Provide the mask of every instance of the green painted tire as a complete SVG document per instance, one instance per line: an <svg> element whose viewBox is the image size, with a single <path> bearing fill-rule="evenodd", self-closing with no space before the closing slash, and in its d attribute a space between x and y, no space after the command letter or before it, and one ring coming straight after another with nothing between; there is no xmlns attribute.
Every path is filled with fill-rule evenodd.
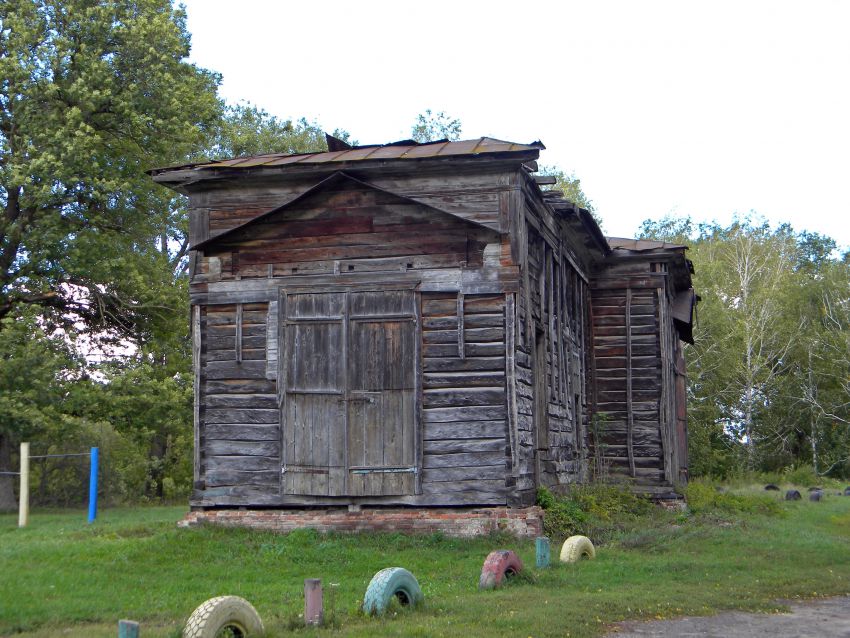
<svg viewBox="0 0 850 638"><path fill-rule="evenodd" d="M367 588L363 603L363 612L369 615L381 615L385 613L391 601L395 598L403 605L413 607L422 603L424 599L420 586L412 573L402 567L389 567L381 570L374 575Z"/></svg>
<svg viewBox="0 0 850 638"><path fill-rule="evenodd" d="M245 599L235 596L220 596L208 600L197 607L187 621L182 634L183 638L215 638L219 636L231 636L245 638L263 635L264 627L261 619L255 608Z"/></svg>
<svg viewBox="0 0 850 638"><path fill-rule="evenodd" d="M574 563L579 561L583 558L591 559L595 558L595 549L590 539L585 536L578 535L567 538L563 545L560 554L560 562L565 563Z"/></svg>

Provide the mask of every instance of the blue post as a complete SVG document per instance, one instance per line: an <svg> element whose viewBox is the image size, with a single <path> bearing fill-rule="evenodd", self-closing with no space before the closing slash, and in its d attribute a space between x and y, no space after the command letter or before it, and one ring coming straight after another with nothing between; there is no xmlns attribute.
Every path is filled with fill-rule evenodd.
<svg viewBox="0 0 850 638"><path fill-rule="evenodd" d="M126 620L119 620L118 629L118 638L139 638L140 632L140 627L138 622Z"/></svg>
<svg viewBox="0 0 850 638"><path fill-rule="evenodd" d="M538 537L536 540L536 566L539 568L545 568L549 567L550 561L550 542L548 537Z"/></svg>
<svg viewBox="0 0 850 638"><path fill-rule="evenodd" d="M98 475L98 458L99 456L97 447L91 447L90 466L89 506L88 518L88 522L91 523L96 519L97 513L97 497Z"/></svg>

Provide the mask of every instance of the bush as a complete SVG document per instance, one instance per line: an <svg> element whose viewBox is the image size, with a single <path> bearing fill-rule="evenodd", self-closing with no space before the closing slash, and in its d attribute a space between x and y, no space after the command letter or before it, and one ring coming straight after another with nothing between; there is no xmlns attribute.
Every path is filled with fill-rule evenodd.
<svg viewBox="0 0 850 638"><path fill-rule="evenodd" d="M799 465L787 471L786 480L793 485L806 486L813 486L817 485L823 479L817 475L811 465Z"/></svg>
<svg viewBox="0 0 850 638"><path fill-rule="evenodd" d="M716 512L729 513L742 513L772 515L781 513L781 504L772 497L762 494L750 494L730 492L721 492L712 484L702 481L691 481L685 489L686 501L690 510L696 514Z"/></svg>
<svg viewBox="0 0 850 638"><path fill-rule="evenodd" d="M597 541L609 531L652 511L652 504L648 499L634 494L628 487L599 483L587 484L589 485L573 486L567 496L556 496L545 488L539 488L537 495L537 503L545 510L544 521L544 533L552 539L563 539L576 534L591 536Z"/></svg>
<svg viewBox="0 0 850 638"><path fill-rule="evenodd" d="M537 493L537 502L545 511L543 528L545 535L552 539L562 539L585 531L587 523L587 516L575 501L555 497L548 489L541 487Z"/></svg>

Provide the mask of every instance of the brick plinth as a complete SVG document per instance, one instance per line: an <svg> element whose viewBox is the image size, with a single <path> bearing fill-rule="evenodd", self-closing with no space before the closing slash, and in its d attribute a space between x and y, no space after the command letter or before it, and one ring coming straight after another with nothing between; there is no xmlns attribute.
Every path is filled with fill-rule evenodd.
<svg viewBox="0 0 850 638"><path fill-rule="evenodd" d="M541 508L535 506L526 508L434 508L426 509L378 508L355 511L340 509L308 510L211 510L190 512L178 525L182 527L210 524L285 532L307 528L325 532L399 532L408 534L431 533L441 533L453 537L473 537L501 531L520 537L534 538L542 535L543 513Z"/></svg>

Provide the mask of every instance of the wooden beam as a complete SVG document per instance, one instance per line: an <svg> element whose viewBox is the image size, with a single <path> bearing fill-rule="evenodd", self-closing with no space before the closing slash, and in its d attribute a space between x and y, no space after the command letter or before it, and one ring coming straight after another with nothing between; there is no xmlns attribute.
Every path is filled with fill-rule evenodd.
<svg viewBox="0 0 850 638"><path fill-rule="evenodd" d="M239 303L236 306L236 337L235 341L236 359L237 363L242 363L242 343L243 321L243 304Z"/></svg>
<svg viewBox="0 0 850 638"><path fill-rule="evenodd" d="M464 329L464 294L460 291L457 296L457 336L458 356L461 360L465 358Z"/></svg>
<svg viewBox="0 0 850 638"><path fill-rule="evenodd" d="M511 476L515 478L519 476L518 435L517 429L518 425L517 387L515 355L517 344L516 294L508 292L505 296L505 369L506 391L506 408L508 423L508 436L510 449L511 469Z"/></svg>
<svg viewBox="0 0 850 638"><path fill-rule="evenodd" d="M193 369L193 437L194 441L193 462L193 479L195 488L199 487L201 476L200 407L201 381L201 345L202 341L201 328L201 307L195 304L192 308L192 322L191 329Z"/></svg>
<svg viewBox="0 0 850 638"><path fill-rule="evenodd" d="M626 380L627 428L627 447L630 475L635 478L635 463L633 443L633 435L634 419L632 399L632 356L631 333L631 312L632 292L631 288L626 288L625 320L626 352Z"/></svg>

